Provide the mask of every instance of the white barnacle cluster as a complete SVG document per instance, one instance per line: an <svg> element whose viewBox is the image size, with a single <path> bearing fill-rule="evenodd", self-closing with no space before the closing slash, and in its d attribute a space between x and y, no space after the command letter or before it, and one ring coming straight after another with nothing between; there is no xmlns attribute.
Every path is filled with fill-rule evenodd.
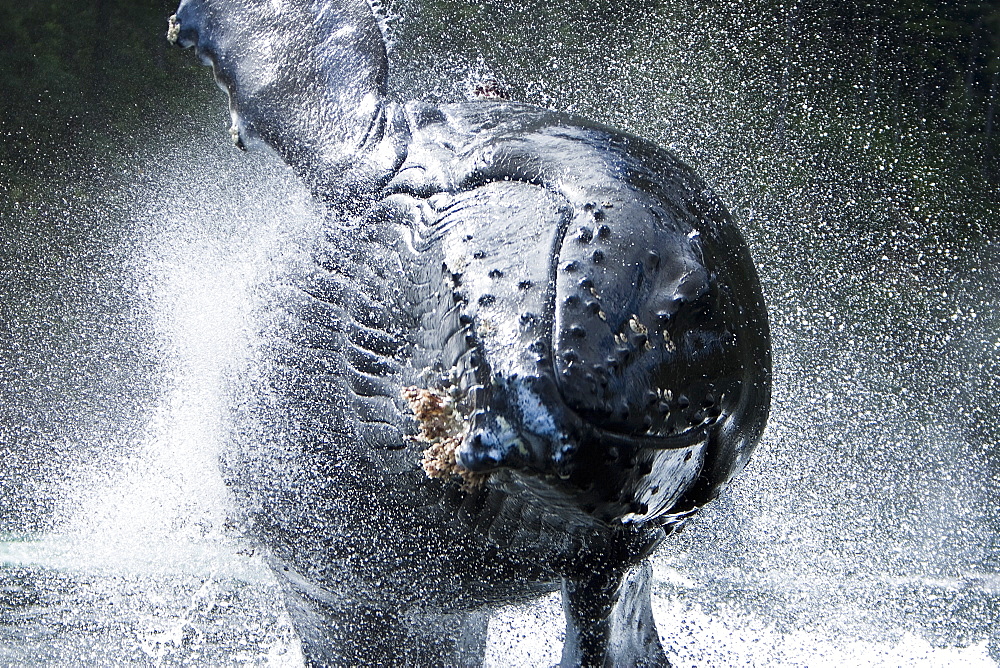
<svg viewBox="0 0 1000 668"><path fill-rule="evenodd" d="M168 30L166 36L167 39L170 44L176 44L179 37L181 27L176 15L177 14L172 14L168 19Z"/></svg>
<svg viewBox="0 0 1000 668"><path fill-rule="evenodd" d="M457 451L468 430L467 423L457 410L453 399L444 392L412 386L403 389L402 395L415 415L420 429L420 434L412 438L416 441L426 445L422 455L422 467L428 477L447 480L457 477L462 478L462 488L468 491L482 485L489 475L473 473L461 466L457 459Z"/></svg>
<svg viewBox="0 0 1000 668"><path fill-rule="evenodd" d="M652 345L648 338L648 328L640 322L638 316L633 314L630 318L628 322L629 327L634 334L640 335L645 339L642 344L643 348L646 350L652 350Z"/></svg>

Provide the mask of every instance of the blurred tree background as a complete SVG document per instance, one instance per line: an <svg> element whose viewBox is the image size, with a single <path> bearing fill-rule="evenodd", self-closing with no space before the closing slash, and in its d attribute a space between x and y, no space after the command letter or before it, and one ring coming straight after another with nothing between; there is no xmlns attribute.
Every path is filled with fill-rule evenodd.
<svg viewBox="0 0 1000 668"><path fill-rule="evenodd" d="M1000 4L990 1L949 2L938 0L860 0L849 2L787 4L784 17L792 43L798 31L818 30L830 53L843 58L840 85L855 112L863 111L874 117L883 108L898 135L907 127L924 127L939 134L954 151L959 171L977 171L994 186L1000 179L997 126L1000 97Z"/></svg>

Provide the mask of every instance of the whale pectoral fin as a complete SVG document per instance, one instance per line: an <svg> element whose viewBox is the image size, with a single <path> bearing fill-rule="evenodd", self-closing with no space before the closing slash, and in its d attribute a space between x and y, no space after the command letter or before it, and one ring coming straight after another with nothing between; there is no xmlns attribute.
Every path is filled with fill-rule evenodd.
<svg viewBox="0 0 1000 668"><path fill-rule="evenodd" d="M562 600L567 624L561 664L565 668L583 666L610 667L670 667L662 647L652 614L650 588L652 569L647 560L626 572L616 568L606 568L575 577L563 577Z"/></svg>

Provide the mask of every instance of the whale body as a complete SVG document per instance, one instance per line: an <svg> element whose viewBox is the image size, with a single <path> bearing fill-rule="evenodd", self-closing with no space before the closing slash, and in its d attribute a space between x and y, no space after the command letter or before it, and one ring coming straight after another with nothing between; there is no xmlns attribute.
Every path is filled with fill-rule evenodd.
<svg viewBox="0 0 1000 668"><path fill-rule="evenodd" d="M482 661L489 609L561 589L567 625L562 665L668 665L652 618L648 556L664 537L717 495L745 465L763 431L770 403L771 363L767 314L750 252L726 209L700 178L672 154L638 137L566 114L498 99L439 105L388 99L385 48L376 13L362 0L183 0L169 27L171 41L196 48L229 96L236 144L265 143L290 164L333 213L309 265L296 271L278 291L268 362L250 403L259 428L238 442L224 460L228 478L280 582L307 661L315 665L476 665Z"/></svg>

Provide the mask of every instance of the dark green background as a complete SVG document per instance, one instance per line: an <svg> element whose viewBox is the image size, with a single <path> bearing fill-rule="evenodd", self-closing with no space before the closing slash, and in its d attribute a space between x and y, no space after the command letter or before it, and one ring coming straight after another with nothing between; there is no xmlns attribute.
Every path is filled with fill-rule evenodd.
<svg viewBox="0 0 1000 668"><path fill-rule="evenodd" d="M881 0L873 2L648 2L630 3L607 1L577 4L564 14L553 14L552 3L502 3L445 0L397 3L391 8L439 22L455 53L476 49L489 58L491 49L508 48L520 36L491 33L491 15L534 12L538 22L566 24L564 50L592 50L597 56L614 37L611 31L628 32L645 12L668 13L680 7L733 16L726 35L711 34L712 41L726 40L736 48L771 52L758 65L771 69L782 101L772 109L771 125L776 134L810 131L796 124L794 96L813 97L832 114L868 111L873 124L883 116L896 128L920 127L946 138L957 168L982 189L1000 180L1000 120L997 108L1000 97L1000 6L989 2L936 2L929 0ZM174 6L164 0L5 0L0 7L0 184L3 196L17 196L8 187L72 163L113 152L121 143L139 140L160 119L170 116L192 98L192 89L204 89L207 77L197 74L195 60L170 50L163 39L165 21ZM588 42L574 43L574 22L606 26L607 31ZM757 32L748 35L739 21L749 13L759 17Z"/></svg>

